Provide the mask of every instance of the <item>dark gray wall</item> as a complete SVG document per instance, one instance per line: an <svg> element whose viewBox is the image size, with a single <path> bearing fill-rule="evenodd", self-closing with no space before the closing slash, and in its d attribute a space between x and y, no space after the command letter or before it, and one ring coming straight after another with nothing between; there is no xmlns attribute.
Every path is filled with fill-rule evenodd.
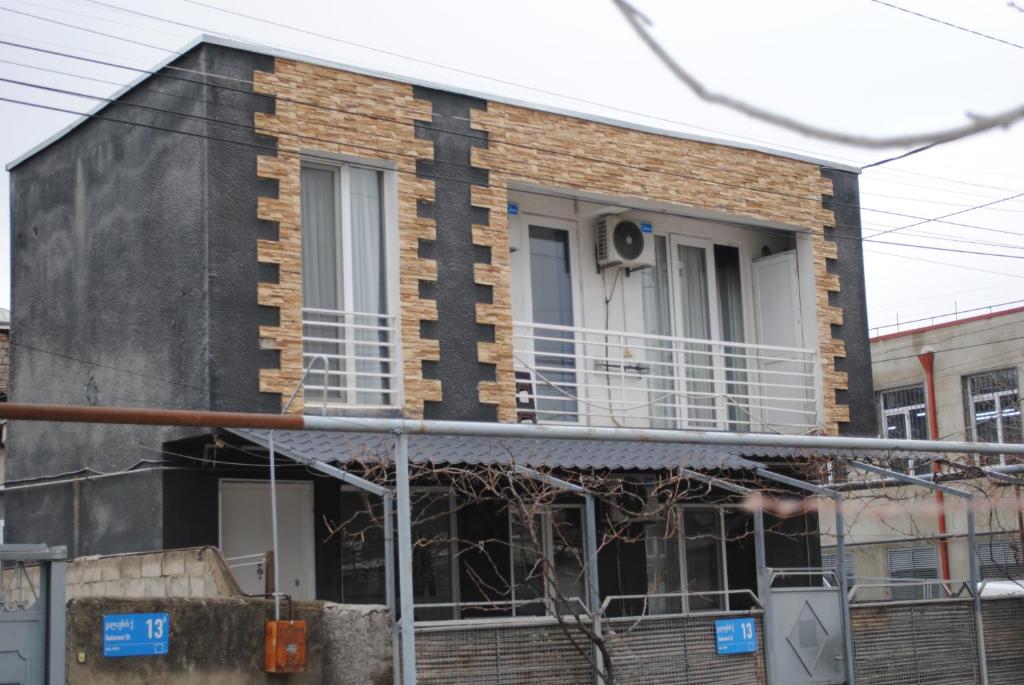
<svg viewBox="0 0 1024 685"><path fill-rule="evenodd" d="M424 378L441 379L443 402L425 402L424 417L430 419L497 421L496 405L480 404L478 383L495 380L495 365L478 362L477 342L494 340L494 327L476 324L476 304L492 302L492 288L475 284L474 263L490 263L490 249L473 245L472 225L488 225L488 209L471 206L471 185L488 186L488 170L470 166L471 147L487 147L486 133L470 129L470 109L486 109L486 102L469 97L418 87L414 91L416 98L429 100L433 107L433 120L417 125L416 135L434 142L434 160L417 162L417 174L435 180L435 202L420 202L417 210L420 216L436 221L436 241L420 240L419 255L437 261L437 282L420 282L421 297L437 300L438 322L421 322L421 336L439 341L439 362L423 362Z"/></svg>
<svg viewBox="0 0 1024 685"><path fill-rule="evenodd" d="M171 69L147 80L94 118L11 171L12 250L11 401L202 409L266 409L280 400L258 393L258 368L266 361L258 350L256 240L267 228L256 221L256 155L273 153L273 145L252 136L253 111L268 111L268 99L245 93L254 68L273 69L272 59L204 44L180 58ZM164 543L162 472L106 478L82 485L76 500L70 487L54 486L8 491L6 519L9 541L66 544L73 555L162 548ZM197 431L146 427L15 422L10 429L6 478L11 483L89 469L110 473L161 458L161 444ZM63 520L74 517L74 526L54 525L53 512ZM209 70L244 81L204 77ZM244 127L212 123L208 119L241 123ZM32 505L41 498L49 501L46 509Z"/></svg>
<svg viewBox="0 0 1024 685"><path fill-rule="evenodd" d="M824 207L834 212L836 225L825 229L825 238L837 244L838 256L837 260L827 260L828 271L839 276L841 292L830 294L829 303L843 309L843 325L833 327L833 337L845 341L846 358L836 358L836 371L845 371L848 375L848 389L836 391L836 400L850 407L850 422L840 425L840 434L854 436L877 436L877 420L871 368L871 358L868 337L868 327L860 210L858 177L855 173L824 168L821 175L833 181L833 196L824 198Z"/></svg>

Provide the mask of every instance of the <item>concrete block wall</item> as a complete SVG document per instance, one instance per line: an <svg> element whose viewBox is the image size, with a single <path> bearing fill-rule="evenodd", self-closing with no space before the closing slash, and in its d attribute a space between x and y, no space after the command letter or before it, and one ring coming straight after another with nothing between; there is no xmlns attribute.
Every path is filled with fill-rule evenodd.
<svg viewBox="0 0 1024 685"><path fill-rule="evenodd" d="M471 187L470 208L475 215L471 243L489 253L489 261L474 266L474 285L490 291L489 301L476 304L477 324L494 330L493 338L477 341L477 363L494 367L493 379L477 383L478 402L494 406L498 421L515 421L507 203L509 184L523 183L568 190L597 192L620 198L663 202L803 229L812 235L817 303L816 317L823 384L824 431L835 435L850 418L848 406L837 398L848 388L847 374L836 367L846 354L844 341L833 333L843 325L843 310L831 303L842 284L834 268L838 246L825 235L838 222L828 205L834 185L818 165L760 152L660 135L483 100L469 112L472 127L485 143L471 147L467 174ZM277 325L261 327L261 347L280 350L280 368L261 372L261 391L289 394L301 377L301 241L298 150L379 159L394 163L398 172L401 314L406 416L422 418L425 405L442 401L441 380L424 375L424 365L436 364L445 351L425 332L439 317L436 301L423 293L437 280L437 260L422 255L420 242L436 239L436 222L416 209L434 201L435 182L416 170L433 167L435 144L416 135L416 126L437 126L433 104L415 96L413 85L277 58L273 72L256 73L256 91L276 98L275 115L255 114L258 133L278 141L279 154L260 158L258 175L278 182L277 198L259 198L258 218L279 224L277 241L260 240L259 261L278 266L278 282L259 285L259 303L278 311Z"/></svg>
<svg viewBox="0 0 1024 685"><path fill-rule="evenodd" d="M67 566L67 596L68 600L87 597L154 598L182 597L187 598L211 598L237 596L242 593L217 549L209 547L149 553L87 557L71 560Z"/></svg>

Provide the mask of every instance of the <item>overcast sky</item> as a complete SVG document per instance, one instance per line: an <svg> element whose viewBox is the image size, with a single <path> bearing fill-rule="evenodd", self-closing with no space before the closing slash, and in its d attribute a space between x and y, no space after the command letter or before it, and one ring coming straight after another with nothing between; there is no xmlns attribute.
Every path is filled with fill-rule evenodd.
<svg viewBox="0 0 1024 685"><path fill-rule="evenodd" d="M632 33L609 0L482 2L478 0L270 1L205 0L201 2L341 39L329 40L227 14L183 0L0 0L0 6L152 45L145 47L0 10L0 38L148 68L200 33L181 24L323 58L585 112L785 149L861 166L900 151L844 148L790 134L696 99L663 68ZM969 113L990 114L1024 102L1024 48L960 31L866 0L635 1L655 23L655 33L673 55L711 88L808 121L849 132L880 135L923 131L961 123ZM911 247L865 242L870 326L1024 299L1024 271L1021 259L926 249L922 246L1024 256L1023 198L949 218L968 227L933 222L877 238ZM942 216L1024 191L1024 128L1024 124L945 145L861 175L864 234ZM0 45L0 77L104 96L132 78L128 72ZM895 0L896 4L1024 46L1024 14L1000 0ZM6 163L70 123L75 117L0 101L0 158ZM5 171L0 191L0 305L9 303L9 180ZM84 111L97 103L0 82L0 96ZM181 23L161 22L103 7L116 4ZM31 69L13 62L99 79L92 81Z"/></svg>

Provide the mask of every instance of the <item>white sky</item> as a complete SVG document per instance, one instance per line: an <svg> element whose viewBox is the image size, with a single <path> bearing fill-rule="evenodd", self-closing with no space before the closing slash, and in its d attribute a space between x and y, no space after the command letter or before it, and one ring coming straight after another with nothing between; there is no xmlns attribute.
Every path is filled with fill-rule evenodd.
<svg viewBox="0 0 1024 685"><path fill-rule="evenodd" d="M463 0L377 0L373 2L309 0L203 0L209 3L416 59L410 60L232 16L180 0L102 0L207 30L324 58L582 111L706 135L739 138L859 165L890 156L899 150L855 150L804 139L697 100L678 84L635 37L609 0L486 2ZM917 132L961 123L967 113L993 113L1024 102L1024 50L949 28L864 0L635 1L654 20L656 34L681 62L713 89L828 127L873 135ZM1024 270L1020 259L925 250L922 245L1024 256L1023 198L949 219L972 227L932 223L879 238L918 246L898 247L865 243L871 326L1024 299ZM861 179L864 232L914 223L916 217L933 218L1024 191L1024 121L1016 126L950 144L864 174ZM0 0L0 5L176 51L199 31L111 10L87 0ZM142 47L0 10L0 38L148 68L167 56L167 51ZM896 0L897 4L1024 45L1024 14L1006 6L1005 0ZM71 122L74 116L0 102L0 159L6 163ZM0 59L125 83L131 73L0 45ZM0 62L0 77L106 96L117 87ZM9 303L9 180L5 171L0 187L0 306ZM0 96L85 111L97 103L0 82ZM414 60L472 71L477 78ZM577 99L568 99L514 86L510 82ZM620 110L647 113L647 119Z"/></svg>

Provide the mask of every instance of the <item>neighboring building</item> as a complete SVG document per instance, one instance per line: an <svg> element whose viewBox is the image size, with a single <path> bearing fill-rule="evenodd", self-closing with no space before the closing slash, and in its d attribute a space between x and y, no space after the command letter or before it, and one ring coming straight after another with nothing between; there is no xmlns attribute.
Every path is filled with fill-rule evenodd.
<svg viewBox="0 0 1024 685"><path fill-rule="evenodd" d="M873 436L876 427L869 365L856 170L816 160L574 114L207 38L82 122L11 163L15 401L277 412L284 410L436 419ZM258 434L117 426L20 424L13 426L7 492L11 541L67 544L75 555L219 544L231 559L268 550L266 452ZM616 544L601 551L601 595L754 588L748 513L696 496L675 534L639 527L635 544ZM321 527L360 515L363 500L331 480L281 468L282 578L296 597L383 602L383 546L378 537L349 543ZM503 508L478 501L417 530L417 601L442 603L481 598L470 574L497 588L521 560L506 558L502 569L484 569L446 540L508 541L515 533ZM755 449L707 450L596 442L544 451L547 466L620 472L638 484L682 464L717 473L742 472L770 456ZM774 522L767 563L779 567L818 565L817 517L808 514ZM550 511L546 549L563 577L577 572L584 535L580 507L565 505ZM474 463L494 457L488 440L414 441L414 458ZM330 443L340 462L387 439L356 435ZM247 589L259 589L261 568L255 562L237 571ZM315 444L281 436L284 454L315 453ZM285 405L311 363L311 372L289 408Z"/></svg>
<svg viewBox="0 0 1024 685"><path fill-rule="evenodd" d="M1020 380L1024 371L1024 306L1009 309L938 318L948 320L881 335L871 339L873 377L876 393L881 437L1021 443ZM849 506L848 560L856 576L877 578L896 577L943 578L943 555L948 554L949 578L964 579L970 575L964 504L951 496L944 499L946 535L940 535L935 494L922 488L891 488L859 495ZM973 477L960 484L980 493L981 508L977 516L979 536L978 555L983 580L1024 579L1020 495L1013 483ZM1021 463L1018 457L957 457L957 466L942 464L942 472L954 472L963 467L1014 466ZM890 467L920 475L932 473L931 456L896 459ZM931 412L928 389L929 374L934 384L935 407Z"/></svg>
<svg viewBox="0 0 1024 685"><path fill-rule="evenodd" d="M0 401L6 401L8 391L9 379L10 335L10 311L4 308L0 308ZM6 421L1 421L0 426L0 483L5 482L6 458L6 438L7 430ZM0 493L0 544L4 543L4 528L5 524L4 511L4 505L2 493Z"/></svg>

